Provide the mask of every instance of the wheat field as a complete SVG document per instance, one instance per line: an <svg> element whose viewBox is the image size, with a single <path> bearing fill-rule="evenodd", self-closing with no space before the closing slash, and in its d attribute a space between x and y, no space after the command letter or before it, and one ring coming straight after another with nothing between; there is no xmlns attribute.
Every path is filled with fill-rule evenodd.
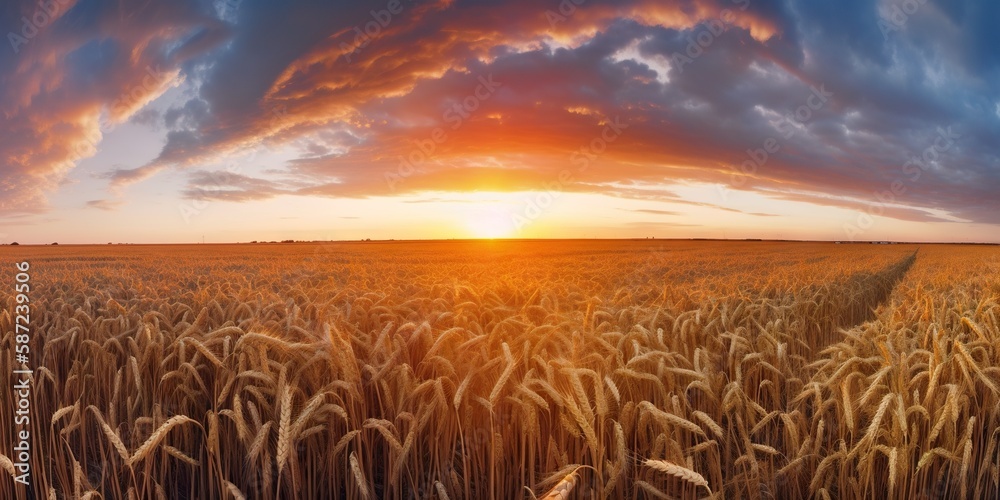
<svg viewBox="0 0 1000 500"><path fill-rule="evenodd" d="M1000 248L983 246L843 245L812 243L645 241L459 241L308 244L4 248L0 254L3 310L0 314L0 382L12 387L14 262L29 260L32 270L32 491L14 484L11 460L14 403L5 389L0 407L0 490L15 498L258 498L430 499L527 498L968 498L1000 495Z"/></svg>

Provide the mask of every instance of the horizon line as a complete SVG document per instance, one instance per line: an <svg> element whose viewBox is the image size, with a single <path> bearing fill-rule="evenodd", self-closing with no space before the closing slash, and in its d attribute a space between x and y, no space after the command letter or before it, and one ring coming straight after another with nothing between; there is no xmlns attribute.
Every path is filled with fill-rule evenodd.
<svg viewBox="0 0 1000 500"><path fill-rule="evenodd" d="M919 241L897 240L847 240L756 238L646 237L607 238L599 237L577 238L449 238L403 239L387 238L377 239L307 240L260 240L225 242L155 242L151 243L123 242L95 243L22 243L14 242L0 244L2 247L16 246L46 247L57 246L159 246L226 245L314 244L329 243L422 243L445 242L522 242L545 241L692 241L719 242L762 242L815 243L846 244L948 245L973 245L1000 246L1000 242L974 241L965 242L955 241Z"/></svg>

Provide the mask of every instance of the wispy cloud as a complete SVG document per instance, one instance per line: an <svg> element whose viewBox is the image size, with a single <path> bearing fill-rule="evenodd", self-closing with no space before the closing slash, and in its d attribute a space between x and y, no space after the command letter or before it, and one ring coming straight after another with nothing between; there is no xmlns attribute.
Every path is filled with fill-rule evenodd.
<svg viewBox="0 0 1000 500"><path fill-rule="evenodd" d="M109 211L114 210L122 206L124 202L120 200L102 199L92 200L86 202L87 207L102 210Z"/></svg>

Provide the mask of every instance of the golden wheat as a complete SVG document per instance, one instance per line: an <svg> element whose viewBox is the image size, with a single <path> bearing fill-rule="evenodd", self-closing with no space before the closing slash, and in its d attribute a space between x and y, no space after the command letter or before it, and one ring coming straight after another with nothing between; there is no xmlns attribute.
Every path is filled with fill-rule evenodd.
<svg viewBox="0 0 1000 500"><path fill-rule="evenodd" d="M199 249L82 249L124 264L110 273L99 261L66 259L62 249L44 249L60 257L37 263L49 286L32 297L39 314L36 407L44 424L34 428L39 489L62 498L164 496L169 491L196 497L409 498L421 490L443 498L509 498L543 490L557 498L591 494L612 498L817 496L913 498L943 488L951 495L991 497L999 494L995 428L1000 427L1000 335L998 331L1000 254L987 247L923 247L871 247L854 245L668 242L660 252L649 242L497 243L495 247L456 242L366 246L339 245L327 256L309 245L232 247L209 263ZM12 348L12 317L0 313L0 349ZM0 382L12 385L10 360L0 358ZM0 430L0 444L10 450L12 435ZM4 475L0 488L15 487ZM15 410L5 398L3 414Z"/></svg>

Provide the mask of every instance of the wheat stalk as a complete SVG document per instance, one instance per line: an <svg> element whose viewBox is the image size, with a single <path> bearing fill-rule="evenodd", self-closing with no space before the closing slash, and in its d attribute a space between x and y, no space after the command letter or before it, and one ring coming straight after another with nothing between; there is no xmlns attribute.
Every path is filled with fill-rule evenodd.
<svg viewBox="0 0 1000 500"><path fill-rule="evenodd" d="M224 480L227 489L232 496L236 500L245 500L246 498L242 491L234 484L228 480Z"/></svg>

